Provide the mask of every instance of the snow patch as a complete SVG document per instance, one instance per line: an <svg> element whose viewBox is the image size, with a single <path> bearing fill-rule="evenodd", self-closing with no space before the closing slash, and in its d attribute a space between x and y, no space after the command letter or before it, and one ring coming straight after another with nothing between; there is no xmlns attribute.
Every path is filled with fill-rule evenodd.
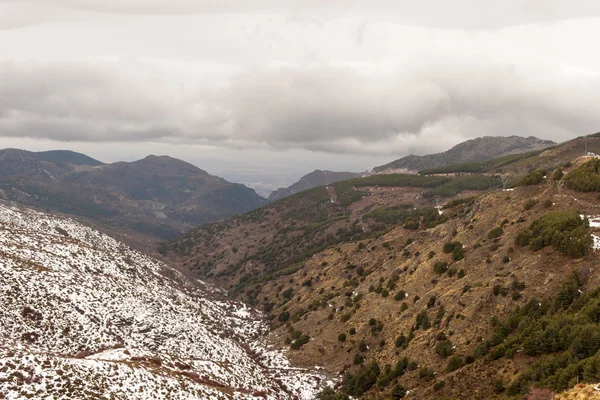
<svg viewBox="0 0 600 400"><path fill-rule="evenodd" d="M0 335L3 339L0 354L0 398L68 398L187 399L253 399L258 392L266 399L313 399L327 379L326 375L292 367L282 351L268 350L261 339L268 330L262 314L240 303L215 299L217 290L199 281L190 280L164 264L132 249L110 237L73 221L37 212L9 207L0 203ZM10 378L15 373L25 374L22 381Z"/></svg>

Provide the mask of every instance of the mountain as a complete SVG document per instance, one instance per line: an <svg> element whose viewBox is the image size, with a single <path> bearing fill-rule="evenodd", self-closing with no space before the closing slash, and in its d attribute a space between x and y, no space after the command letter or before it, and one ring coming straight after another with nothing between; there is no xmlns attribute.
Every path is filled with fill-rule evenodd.
<svg viewBox="0 0 600 400"><path fill-rule="evenodd" d="M358 398L457 399L549 398L549 394L567 390L579 382L597 383L600 378L600 317L600 274L594 266L600 261L600 217L597 207L600 185L600 160L591 153L600 154L600 133L563 143L544 150L478 162L449 165L437 175L375 175L343 181L297 193L252 212L202 226L161 247L160 251L173 263L189 268L200 278L229 290L230 296L263 309L271 321L271 337L276 345L291 348L289 355L294 362L305 367L323 363L324 371L342 376L342 381L321 396L328 399ZM499 175L508 178L507 190L502 188Z"/></svg>
<svg viewBox="0 0 600 400"><path fill-rule="evenodd" d="M275 201L299 192L319 186L324 186L336 182L358 177L363 175L359 173L345 172L338 172L323 170L316 170L302 177L299 181L288 187L284 188L280 188L272 192L268 198L269 201Z"/></svg>
<svg viewBox="0 0 600 400"><path fill-rule="evenodd" d="M102 163L82 154L68 151L59 151L33 152L16 149L5 149L0 151L0 177L16 175L23 176L39 176L55 180L60 179L72 172L80 168L93 167L103 165Z"/></svg>
<svg viewBox="0 0 600 400"><path fill-rule="evenodd" d="M109 237L73 221L0 203L0 339L0 397L10 399L22 398L151 399L296 399L311 400L328 379L324 374L293 367L282 352L265 348L264 335L267 327L259 313L242 304L224 299L221 292L144 255Z"/></svg>
<svg viewBox="0 0 600 400"><path fill-rule="evenodd" d="M87 155L66 150L53 150L49 151L43 151L34 153L31 155L41 161L44 161L56 164L63 163L69 163L75 165L85 165L93 167L103 165L103 163L88 156Z"/></svg>
<svg viewBox="0 0 600 400"><path fill-rule="evenodd" d="M231 183L183 161L165 156L150 156L134 162L120 162L112 164L103 164L82 154L65 151L55 151L38 153L10 149L0 151L0 199L86 218L111 226L145 234L162 239L172 238L195 226L251 210L266 204L266 200L244 185Z"/></svg>
<svg viewBox="0 0 600 400"><path fill-rule="evenodd" d="M556 144L552 141L539 139L535 137L524 137L514 136L506 137L486 136L465 141L444 152L436 154L422 156L410 155L373 169L373 173L416 173L422 170L448 165L466 162L481 161L503 156L541 150Z"/></svg>

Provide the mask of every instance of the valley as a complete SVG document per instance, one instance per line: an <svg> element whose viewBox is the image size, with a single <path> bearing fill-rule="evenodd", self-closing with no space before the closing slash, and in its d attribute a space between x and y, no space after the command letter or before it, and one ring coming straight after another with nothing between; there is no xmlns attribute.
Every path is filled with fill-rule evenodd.
<svg viewBox="0 0 600 400"><path fill-rule="evenodd" d="M594 157L582 158L584 146L596 153L600 148L597 135L571 141L546 150L484 162L485 172L472 173L459 164L426 176L383 175L340 182L294 195L248 214L202 227L161 248L162 253L213 283L229 289L230 295L265 310L273 322L269 340L278 347L290 346L292 361L307 367L325 358L325 370L342 378L328 399L348 395L376 399L394 398L406 388L406 398L423 399L454 398L467 399L498 398L526 394L530 387L522 384L526 368L536 368L535 357L521 355L518 344L509 357L502 356L504 350L495 350L498 325L522 307L556 302L555 298L569 283L572 275L577 273L580 293L595 293L600 277L595 270L597 236L587 236L582 248L566 255L547 246L533 251L518 244L523 231L535 221L543 221L546 215L573 219L573 223L590 224L592 233L598 236L596 220L600 215L596 192L587 193L569 185L569 174ZM569 377L566 383L547 383L555 392L570 388ZM499 174L511 176L507 190L502 190ZM559 193L557 182L564 173L567 184ZM538 178L537 168L545 168Z"/></svg>
<svg viewBox="0 0 600 400"><path fill-rule="evenodd" d="M600 153L600 135L596 134L539 150L479 161L440 166L413 174L379 174L343 180L304 190L250 211L201 225L173 240L158 244L158 237L87 214L71 219L69 209L53 215L6 203L0 203L1 296L5 309L0 322L3 344L0 356L0 377L6 398L32 398L45 395L98 398L107 391L117 398L245 398L342 400L347 399L517 399L535 392L548 399L581 383L600 380L597 306L600 302L600 274L596 271L600 233L600 166L594 153ZM121 182L114 190L131 196L139 188L152 195L152 202L170 203L173 194L191 185L187 178L176 185L172 177L198 174L195 167L152 156L139 166L113 165L91 174L89 164L73 175L71 162L63 179L102 188ZM163 170L169 174L163 188L154 187L153 178Z"/></svg>

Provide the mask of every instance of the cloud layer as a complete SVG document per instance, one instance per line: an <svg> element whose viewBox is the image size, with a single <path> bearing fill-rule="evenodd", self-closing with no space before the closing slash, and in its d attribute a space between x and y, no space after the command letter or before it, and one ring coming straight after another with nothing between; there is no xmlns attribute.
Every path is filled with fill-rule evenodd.
<svg viewBox="0 0 600 400"><path fill-rule="evenodd" d="M275 0L101 0L0 0L0 96L0 137L71 142L136 144L147 142L181 145L209 145L217 149L249 149L278 152L298 150L353 156L360 155L399 156L412 152L439 151L468 138L485 135L532 135L558 141L600 130L600 102L595 100L600 86L600 59L592 40L600 35L600 3L593 0L563 0L486 2L474 0L371 1Z"/></svg>
<svg viewBox="0 0 600 400"><path fill-rule="evenodd" d="M358 73L348 68L323 67L307 68L283 67L248 71L234 75L228 83L218 88L200 85L182 90L174 85L126 72L132 66L71 64L67 65L27 65L3 62L0 66L0 136L46 138L61 141L153 141L173 143L206 144L237 148L303 149L336 153L373 154L397 154L417 139L424 141L438 141L445 136L450 138L486 135L532 135L559 140L570 135L588 133L600 126L600 103L594 100L600 87L599 77L577 75L566 80L562 73L525 75L514 68L483 65L439 65L417 70L399 71L376 77Z"/></svg>

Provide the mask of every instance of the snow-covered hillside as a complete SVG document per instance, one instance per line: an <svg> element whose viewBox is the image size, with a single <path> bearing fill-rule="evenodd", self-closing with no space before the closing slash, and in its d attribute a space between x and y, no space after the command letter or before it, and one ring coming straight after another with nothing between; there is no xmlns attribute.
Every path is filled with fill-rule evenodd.
<svg viewBox="0 0 600 400"><path fill-rule="evenodd" d="M0 398L172 399L227 399L231 398L312 399L325 381L324 376L290 367L283 354L263 349L257 342L266 328L258 314L239 303L216 299L211 290L198 282L192 282L176 271L94 230L69 220L0 204Z"/></svg>

